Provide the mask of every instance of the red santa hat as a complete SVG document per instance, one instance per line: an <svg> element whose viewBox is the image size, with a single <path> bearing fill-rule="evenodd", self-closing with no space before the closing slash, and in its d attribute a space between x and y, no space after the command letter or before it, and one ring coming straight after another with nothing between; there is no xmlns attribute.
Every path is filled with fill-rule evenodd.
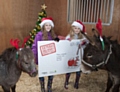
<svg viewBox="0 0 120 92"><path fill-rule="evenodd" d="M41 27L42 28L45 23L50 23L53 28L54 26L53 19L50 17L46 18L42 18L40 25Z"/></svg>
<svg viewBox="0 0 120 92"><path fill-rule="evenodd" d="M72 26L76 26L80 28L80 30L84 33L86 33L84 24L80 21L78 20L74 21L72 24Z"/></svg>

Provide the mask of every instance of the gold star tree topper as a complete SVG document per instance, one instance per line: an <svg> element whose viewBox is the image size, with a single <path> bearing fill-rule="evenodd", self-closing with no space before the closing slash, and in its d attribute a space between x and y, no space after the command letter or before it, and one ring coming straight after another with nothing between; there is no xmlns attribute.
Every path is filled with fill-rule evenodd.
<svg viewBox="0 0 120 92"><path fill-rule="evenodd" d="M41 7L44 11L47 7L44 3L42 6L41 4Z"/></svg>

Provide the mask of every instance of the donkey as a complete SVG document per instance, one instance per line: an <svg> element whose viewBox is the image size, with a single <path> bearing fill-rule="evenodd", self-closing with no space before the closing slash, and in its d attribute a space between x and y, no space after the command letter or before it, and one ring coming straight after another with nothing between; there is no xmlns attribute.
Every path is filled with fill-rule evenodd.
<svg viewBox="0 0 120 92"><path fill-rule="evenodd" d="M14 45L14 47L6 48L8 49L4 50L0 56L0 84L2 87L4 91L5 92L10 92L10 89L13 92L17 92L15 91L16 87L16 84L18 81L21 75L22 71L28 73L31 77L35 77L37 74L38 73L36 67L34 56L30 48L27 47L19 48L17 44L18 44L18 40L11 40L12 45Z"/></svg>
<svg viewBox="0 0 120 92"><path fill-rule="evenodd" d="M119 92L120 82L120 46L117 41L118 40L111 40L111 37L107 37L103 36L102 37L102 41L104 41L104 47L102 44L100 39L99 39L101 36L98 32L99 30L97 27L98 31L93 30L94 34L91 38L87 36L90 40L91 39L89 44L87 44L86 48L84 50L84 54L81 66L81 71L84 73L90 73L90 72L95 70L102 69L106 70L108 72L107 87L105 92L110 92L110 89L113 92Z"/></svg>

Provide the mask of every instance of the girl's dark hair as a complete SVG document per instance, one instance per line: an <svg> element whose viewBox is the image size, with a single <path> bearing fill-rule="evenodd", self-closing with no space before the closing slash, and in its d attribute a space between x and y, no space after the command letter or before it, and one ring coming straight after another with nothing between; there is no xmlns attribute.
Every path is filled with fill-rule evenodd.
<svg viewBox="0 0 120 92"><path fill-rule="evenodd" d="M43 38L41 39L45 40L48 40L48 33L45 29L44 25L43 24L42 30L43 34ZM55 31L54 33L53 26L50 31L52 39L55 39L56 38Z"/></svg>

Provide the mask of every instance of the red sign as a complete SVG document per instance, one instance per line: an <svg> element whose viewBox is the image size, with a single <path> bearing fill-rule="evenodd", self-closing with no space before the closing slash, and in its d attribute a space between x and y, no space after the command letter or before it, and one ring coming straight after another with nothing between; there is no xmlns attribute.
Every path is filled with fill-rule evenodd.
<svg viewBox="0 0 120 92"><path fill-rule="evenodd" d="M40 48L42 56L48 55L56 52L55 43L52 43L48 44L40 46Z"/></svg>

